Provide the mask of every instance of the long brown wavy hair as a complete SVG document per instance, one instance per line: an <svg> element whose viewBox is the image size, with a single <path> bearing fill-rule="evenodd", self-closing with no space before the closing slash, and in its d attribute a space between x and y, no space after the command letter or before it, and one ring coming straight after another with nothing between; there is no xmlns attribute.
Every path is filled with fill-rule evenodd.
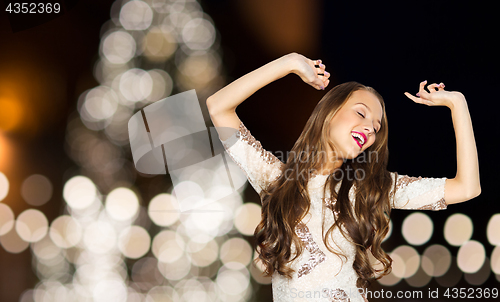
<svg viewBox="0 0 500 302"><path fill-rule="evenodd" d="M328 177L323 192L329 187L332 200L336 201L331 209L336 217L335 223L330 227L325 235L323 225L323 240L329 251L346 259L345 255L333 250L326 239L330 236L331 232L338 228L344 237L355 245L356 251L353 267L358 275L357 288L368 288L372 281L390 273L393 259L381 249L381 243L388 232L391 208L389 200L389 195L392 179L387 169L388 157L388 126L383 97L372 88L356 82L348 82L336 86L326 93L315 108L290 153L279 177L260 193L262 204L262 219L255 230L255 247L258 254L256 261L262 261L265 276L271 276L276 269L279 274L291 279L294 270L286 265L300 256L304 247L302 242L295 232L295 228L307 214L310 208L310 199L306 190L309 177L288 177L291 171L293 175L306 175L327 161L325 145L329 145L331 150L335 150L333 143L329 140L329 122L356 90L365 90L371 92L378 98L382 106L383 112L380 129L373 144L354 159L344 159L341 167ZM348 194L353 184L356 188L354 207L350 201ZM371 264L369 252L378 262L377 269ZM290 260L292 243L296 246L295 256ZM338 192L334 188L341 182Z"/></svg>

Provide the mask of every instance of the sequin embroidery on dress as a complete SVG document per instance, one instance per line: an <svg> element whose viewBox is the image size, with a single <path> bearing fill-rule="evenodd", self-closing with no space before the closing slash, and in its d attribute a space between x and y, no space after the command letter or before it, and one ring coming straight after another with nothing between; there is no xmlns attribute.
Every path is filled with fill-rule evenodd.
<svg viewBox="0 0 500 302"><path fill-rule="evenodd" d="M399 178L396 184L396 190L400 189L407 186L409 184L413 182L421 180L422 178L421 176L417 177L403 176Z"/></svg>
<svg viewBox="0 0 500 302"><path fill-rule="evenodd" d="M332 290L327 289L323 289L323 292L326 293L331 302L350 302L350 298L349 297L345 291L339 288L335 289L330 289Z"/></svg>
<svg viewBox="0 0 500 302"><path fill-rule="evenodd" d="M256 140L254 136L252 136L250 132L243 123L240 123L240 125L239 130L237 134L237 138L240 138L240 135L242 141L246 142L256 150L264 160L265 163L269 164L282 163L279 159L270 152L264 149L261 144L260 141Z"/></svg>
<svg viewBox="0 0 500 302"><path fill-rule="evenodd" d="M317 244L314 240L310 232L308 227L303 223L299 223L295 229L297 234L301 240L305 245L306 249L310 252L310 257L306 264L302 265L298 272L298 278L308 274L319 264L323 262L327 258L323 251L320 250Z"/></svg>
<svg viewBox="0 0 500 302"><path fill-rule="evenodd" d="M336 201L336 199L334 198L328 197L324 199L326 207L330 209L336 216L340 213L338 211L334 210L334 205Z"/></svg>
<svg viewBox="0 0 500 302"><path fill-rule="evenodd" d="M434 203L417 208L417 210L434 210L432 211L442 210L447 208L447 203L446 203L444 198L441 198L441 199Z"/></svg>

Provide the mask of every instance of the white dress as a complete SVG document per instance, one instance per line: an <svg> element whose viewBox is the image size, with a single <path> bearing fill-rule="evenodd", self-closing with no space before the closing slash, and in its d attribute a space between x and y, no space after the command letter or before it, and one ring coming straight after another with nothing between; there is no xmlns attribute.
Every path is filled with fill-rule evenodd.
<svg viewBox="0 0 500 302"><path fill-rule="evenodd" d="M273 302L306 301L369 301L357 290L356 283L358 276L352 266L354 261L355 253L355 246L342 235L338 229L333 230L329 243L332 247L340 249L347 259L338 257L327 249L322 238L322 221L325 225L325 233L334 222L335 217L331 211L325 211L324 221L322 212L323 206L327 207L332 204L328 187L324 199L323 188L328 175L317 174L308 181L308 191L311 202L311 207L309 213L295 229L298 236L305 244L303 252L297 259L289 264L295 271L292 279L287 279L275 271L272 277ZM242 169L251 185L258 193L281 175L281 166L285 164L270 152L265 150L241 122L238 131L226 140L221 141L227 153L238 166ZM392 208L401 209L437 210L446 209L447 205L444 199L444 188L446 178L433 178L411 177L391 172L396 190L391 203ZM348 196L353 204L355 187L352 186ZM335 189L337 193L340 186L340 182ZM292 257L295 250L292 245Z"/></svg>

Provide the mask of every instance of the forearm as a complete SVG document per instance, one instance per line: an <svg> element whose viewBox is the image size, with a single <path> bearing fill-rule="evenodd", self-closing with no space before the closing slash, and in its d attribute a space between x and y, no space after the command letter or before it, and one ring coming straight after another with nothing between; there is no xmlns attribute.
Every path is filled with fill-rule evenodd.
<svg viewBox="0 0 500 302"><path fill-rule="evenodd" d="M481 190L480 186L478 158L476 146L471 119L465 98L462 98L458 101L453 103L453 106L450 107L456 139L457 163L457 173L455 179L461 184L464 191L467 196L475 196L479 194Z"/></svg>
<svg viewBox="0 0 500 302"><path fill-rule="evenodd" d="M291 58L292 54L288 54L268 63L261 67L237 79L218 91L207 99L207 106L210 112L222 112L230 110L235 110L237 106L261 88L274 81L283 77L292 72L292 65Z"/></svg>

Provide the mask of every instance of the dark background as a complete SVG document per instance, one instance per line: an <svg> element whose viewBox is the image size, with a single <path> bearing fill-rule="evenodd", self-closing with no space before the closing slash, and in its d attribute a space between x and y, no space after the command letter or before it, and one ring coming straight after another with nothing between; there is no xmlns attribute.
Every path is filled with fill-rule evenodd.
<svg viewBox="0 0 500 302"><path fill-rule="evenodd" d="M257 1L203 0L201 4L205 12L212 17L221 40L222 56L229 82L289 52L298 52L312 59L321 59L331 74L331 82L327 90L342 82L354 80L373 87L384 97L390 126L389 139L390 157L389 170L412 176L443 177L454 178L456 171L455 139L450 110L444 107L430 107L414 103L403 95L405 91L416 93L420 81L445 82L447 90L460 91L465 95L474 127L480 166L482 194L471 201L449 206L445 212L425 212L434 220L435 230L430 243L444 243L442 231L445 219L453 213L467 213L474 222L473 239L484 243L488 258L493 248L486 239L486 225L492 214L500 212L500 204L494 190L498 178L497 143L499 132L498 80L499 54L498 32L500 28L496 2L462 1ZM62 207L62 180L65 171L75 166L63 149L67 117L76 110L77 97L84 91L98 85L92 74L93 66L98 56L99 34L101 27L110 17L111 0L93 1L67 1L65 12L56 18L34 27L23 29L19 25L13 26L3 8L0 14L0 98L8 94L9 89L22 91L27 96L21 106L26 109L16 129L1 133L11 141L9 157L0 153L0 170L9 177L11 185L8 197L3 201L12 208L16 216L28 207L19 196L20 183L28 174L41 173L54 180L54 195L51 201L40 207L50 221L59 215ZM289 75L259 90L237 108L237 113L240 118L267 150L285 152L291 149L316 104L324 94L303 83L297 75ZM9 254L0 248L0 301L16 301L23 290L34 286L38 281L31 267L31 253L28 249L19 254ZM410 212L397 210L391 215L396 229ZM259 295L263 301L271 301L271 285L260 288ZM384 246L389 251L405 239L396 236ZM483 287L500 287L493 273ZM257 194L249 189L244 196L259 203ZM457 286L471 287L462 279ZM439 287L434 280L427 287ZM456 248L450 251L456 256Z"/></svg>

